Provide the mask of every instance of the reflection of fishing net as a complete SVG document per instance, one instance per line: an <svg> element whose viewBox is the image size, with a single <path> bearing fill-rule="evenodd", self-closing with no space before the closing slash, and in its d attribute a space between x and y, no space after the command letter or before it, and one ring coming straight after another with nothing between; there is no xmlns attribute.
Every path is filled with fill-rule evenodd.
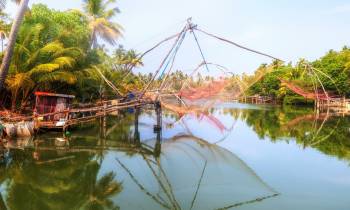
<svg viewBox="0 0 350 210"><path fill-rule="evenodd" d="M215 144L227 140L232 139L228 137L230 137L235 127L237 120L232 117L229 113L223 113L218 108L214 108L211 113L188 113L180 117L172 114L172 112L166 111L163 113L162 120L162 136L167 139L173 138L175 136L184 135L188 135L193 136L197 138L203 139L211 143ZM149 139L153 138L153 135L144 136L155 123L156 125L156 116L151 113L140 115L139 120L139 130L141 133L142 139Z"/></svg>
<svg viewBox="0 0 350 210"><path fill-rule="evenodd" d="M235 155L219 146L210 144L202 140L186 136L175 138L162 143L162 152L160 158L154 160L149 157L141 156L122 158L117 159L119 166L123 169L118 169L120 177L123 181L124 190L117 198L121 208L133 209L137 209L141 206L145 209L162 209L161 207L172 209L217 209L221 208L226 209L233 206L238 206L263 200L278 194L261 179L260 179L254 171ZM153 145L154 141L150 141L146 144Z"/></svg>

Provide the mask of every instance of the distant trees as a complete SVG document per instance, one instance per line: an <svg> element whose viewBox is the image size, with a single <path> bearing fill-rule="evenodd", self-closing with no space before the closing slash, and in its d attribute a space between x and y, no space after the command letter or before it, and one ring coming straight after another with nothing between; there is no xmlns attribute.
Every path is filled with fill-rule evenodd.
<svg viewBox="0 0 350 210"><path fill-rule="evenodd" d="M296 100L299 96L287 89L281 82L280 79L289 81L308 91L313 92L315 87L313 86L316 82L318 91L322 91L320 82L322 83L327 92L331 95L345 96L350 97L350 48L345 47L338 52L333 50L331 50L324 56L313 62L309 62L304 59L300 59L294 66L290 63L276 66L273 71L267 73L257 82L252 85L247 92L250 95L258 94L264 96L270 96L282 101L283 101L286 96L293 96ZM248 77L248 79L255 77L261 73L259 68L253 75ZM301 96L299 100L303 100Z"/></svg>
<svg viewBox="0 0 350 210"><path fill-rule="evenodd" d="M317 60L312 63L314 67L318 69L328 75L333 79L331 80L327 77L320 75L323 83L327 89L334 92L338 92L342 95L346 96L350 96L350 50L348 47L344 47L343 49L338 52L333 50L331 50L324 56Z"/></svg>

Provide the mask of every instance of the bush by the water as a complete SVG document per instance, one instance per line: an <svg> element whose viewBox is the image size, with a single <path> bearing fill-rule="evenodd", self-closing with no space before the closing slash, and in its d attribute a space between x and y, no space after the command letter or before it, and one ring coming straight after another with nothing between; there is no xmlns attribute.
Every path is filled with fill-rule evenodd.
<svg viewBox="0 0 350 210"><path fill-rule="evenodd" d="M304 98L301 96L285 96L283 100L283 104L286 105L313 105L314 102L312 100L308 100Z"/></svg>

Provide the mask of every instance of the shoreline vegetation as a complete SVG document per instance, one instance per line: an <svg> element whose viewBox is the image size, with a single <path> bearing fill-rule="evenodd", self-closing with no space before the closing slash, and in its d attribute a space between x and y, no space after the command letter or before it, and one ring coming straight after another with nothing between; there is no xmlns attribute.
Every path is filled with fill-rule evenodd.
<svg viewBox="0 0 350 210"><path fill-rule="evenodd" d="M0 93L0 109L19 114L32 110L35 99L34 92L39 91L75 95L74 104L95 103L99 101L120 98L131 92L141 92L153 76L152 73L145 74L132 72L132 68L142 66L141 54L132 49L127 49L117 44L124 28L110 19L121 11L114 5L115 1L101 1L87 0L81 10L60 11L48 8L45 4L35 4L27 10L18 32L9 70L4 87ZM320 86L316 87L310 71L305 67L309 65L318 70L319 74L318 78L329 95L346 98L350 96L350 49L345 46L342 50L338 51L331 50L322 57L312 62L301 59L296 64L274 61L270 64L263 64L251 75L244 74L230 76L228 86L224 89L225 94L241 92L245 96L254 96L269 97L278 104L293 105L312 105L314 100L308 100L290 90L282 81L287 81L309 92L322 90ZM180 69L168 75L174 83L173 88L177 92L181 87L183 81L190 80L191 85L198 87L209 81L214 81L213 77L198 74L194 76L185 75ZM0 17L0 28L3 34L2 41L6 43L6 37L11 27L11 21L2 10ZM112 52L108 51L101 41L116 47ZM116 89L111 88L104 78L113 83ZM0 56L1 62L4 57L4 48ZM154 83L161 83L160 79Z"/></svg>

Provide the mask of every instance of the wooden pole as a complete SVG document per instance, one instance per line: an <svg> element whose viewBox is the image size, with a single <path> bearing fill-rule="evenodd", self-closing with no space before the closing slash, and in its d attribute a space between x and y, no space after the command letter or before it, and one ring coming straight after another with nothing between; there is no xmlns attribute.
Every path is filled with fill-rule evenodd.
<svg viewBox="0 0 350 210"><path fill-rule="evenodd" d="M137 107L135 107L135 113L134 128L134 142L136 145L140 145L141 144L140 141L139 123L139 119L140 109L137 105Z"/></svg>
<svg viewBox="0 0 350 210"><path fill-rule="evenodd" d="M157 131L162 129L162 114L161 105L160 101L156 101L154 104L155 106L155 110L157 119L157 123L158 124L154 125L154 131L157 132Z"/></svg>
<svg viewBox="0 0 350 210"><path fill-rule="evenodd" d="M161 130L158 130L157 133L156 143L154 149L154 153L155 157L159 157L161 153Z"/></svg>

